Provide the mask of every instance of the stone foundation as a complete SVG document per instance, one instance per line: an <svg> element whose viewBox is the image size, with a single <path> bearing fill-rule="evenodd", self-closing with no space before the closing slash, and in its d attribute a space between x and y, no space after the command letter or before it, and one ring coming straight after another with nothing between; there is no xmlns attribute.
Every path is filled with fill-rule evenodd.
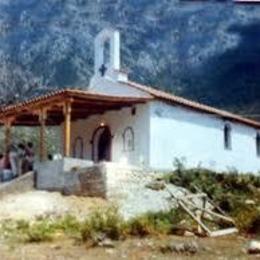
<svg viewBox="0 0 260 260"><path fill-rule="evenodd" d="M155 212L168 210L174 206L169 193L166 189L161 189L155 190L147 188L155 179L160 177L164 174L139 168L112 163L101 163L88 167L80 168L74 167L69 171L57 172L57 166L54 162L54 169L48 168L50 172L46 173L47 168L43 167L44 171L42 172L38 172L37 183L37 188L52 191L59 191L66 195L72 195L98 197L104 198L118 205L120 211L125 218L130 218L149 211ZM182 192L182 190L173 185L168 185L168 188L170 188L171 192L177 193Z"/></svg>
<svg viewBox="0 0 260 260"><path fill-rule="evenodd" d="M88 162L83 164L79 164L79 160L75 163L74 159L65 158L66 159L41 163L37 170L36 185L37 189L53 191L59 191L67 195L74 195L85 196L100 197L108 199L116 199L125 195L126 190L131 192L131 187L141 183L146 183L154 178L155 173L135 167L128 166L124 166L114 163L102 163L87 167L83 167L86 165L92 165ZM70 167L65 167L65 165L69 165Z"/></svg>
<svg viewBox="0 0 260 260"><path fill-rule="evenodd" d="M71 186L75 186L77 182L77 179L73 173L79 169L86 167L92 166L93 162L85 160L70 158L62 158L64 159L50 161L40 162L35 163L36 179L36 185L37 189L43 190L56 191L63 191L66 187L70 188Z"/></svg>

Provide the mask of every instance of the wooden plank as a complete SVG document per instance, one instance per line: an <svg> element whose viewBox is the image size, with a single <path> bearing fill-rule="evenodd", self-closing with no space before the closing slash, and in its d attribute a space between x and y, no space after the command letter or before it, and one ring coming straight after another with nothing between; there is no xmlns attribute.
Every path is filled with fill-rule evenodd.
<svg viewBox="0 0 260 260"><path fill-rule="evenodd" d="M215 207L213 208L216 208L222 215L227 216L227 213L220 208L216 203L207 196L207 199L210 204L213 204L211 205ZM195 185L192 186L197 190L195 191L197 191L201 193L202 192L201 189L200 189Z"/></svg>
<svg viewBox="0 0 260 260"><path fill-rule="evenodd" d="M204 198L208 196L204 193L199 193L197 194L189 194L184 196L183 198L187 199L191 199Z"/></svg>
<svg viewBox="0 0 260 260"><path fill-rule="evenodd" d="M192 203L184 199L183 200L184 202L189 205L193 207L194 208L198 209L207 213L211 215L224 220L228 222L234 223L234 220L231 218L227 216L223 216L223 215L217 213L205 208L203 208L199 206L194 203Z"/></svg>
<svg viewBox="0 0 260 260"><path fill-rule="evenodd" d="M228 235L236 233L238 233L238 229L236 228L228 228L226 229L225 229L214 231L210 233L210 237L215 237Z"/></svg>
<svg viewBox="0 0 260 260"><path fill-rule="evenodd" d="M194 219L201 227L209 236L211 233L211 232L207 226L196 216L192 213L190 209L187 207L186 206L182 201L178 200L178 204Z"/></svg>
<svg viewBox="0 0 260 260"><path fill-rule="evenodd" d="M211 231L202 221L202 217L204 217L204 213L206 212L212 214L212 212L215 216L217 215L218 217L230 222L234 223L233 219L230 218L226 216L223 216L219 214L206 209L206 201L207 197L203 197L203 203L202 207L197 206L195 203L191 203L187 198L185 195L184 198L185 199L176 197L169 189L166 184L166 188L170 194L172 198L174 198L177 202L180 207L187 212L187 214L191 216L191 218L197 222L198 226L198 231L200 234L202 230L204 230L208 236L212 237L228 235L228 234L232 234L238 232L238 231L235 227L231 228L214 231ZM191 211L187 205L191 206L195 209L199 209L201 212L201 214L197 213L195 214Z"/></svg>

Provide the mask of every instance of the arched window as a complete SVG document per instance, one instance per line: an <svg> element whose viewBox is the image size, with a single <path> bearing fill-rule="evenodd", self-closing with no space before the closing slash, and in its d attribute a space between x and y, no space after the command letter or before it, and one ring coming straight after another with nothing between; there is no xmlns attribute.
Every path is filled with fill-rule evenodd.
<svg viewBox="0 0 260 260"><path fill-rule="evenodd" d="M258 157L260 157L260 133L257 133L256 138L256 152Z"/></svg>
<svg viewBox="0 0 260 260"><path fill-rule="evenodd" d="M123 133L123 147L124 151L133 151L134 149L135 143L134 136L134 132L132 127L129 127L125 128L125 129Z"/></svg>
<svg viewBox="0 0 260 260"><path fill-rule="evenodd" d="M225 124L224 131L224 145L225 149L230 150L231 150L232 146L232 138L231 134L232 130L230 125L229 124Z"/></svg>
<svg viewBox="0 0 260 260"><path fill-rule="evenodd" d="M76 137L74 142L73 149L73 156L74 158L78 158L82 159L83 158L84 146L84 145L82 137L78 136L79 137Z"/></svg>
<svg viewBox="0 0 260 260"><path fill-rule="evenodd" d="M105 65L109 65L110 63L110 41L108 40L107 39L104 43L103 49L104 63Z"/></svg>

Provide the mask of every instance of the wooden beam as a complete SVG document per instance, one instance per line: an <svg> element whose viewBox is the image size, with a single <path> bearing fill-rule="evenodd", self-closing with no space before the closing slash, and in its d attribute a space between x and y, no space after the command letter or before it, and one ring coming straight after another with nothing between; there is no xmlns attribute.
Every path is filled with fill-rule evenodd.
<svg viewBox="0 0 260 260"><path fill-rule="evenodd" d="M14 120L14 118L7 118L4 123L5 127L5 152L7 152L9 148L9 147L11 144L11 129L12 123Z"/></svg>
<svg viewBox="0 0 260 260"><path fill-rule="evenodd" d="M68 157L70 156L71 144L71 102L65 102L63 111L64 115L64 131L63 135L64 139L64 149L63 153L64 157Z"/></svg>
<svg viewBox="0 0 260 260"><path fill-rule="evenodd" d="M39 116L40 128L40 138L39 155L40 161L45 161L47 158L47 150L45 136L46 138L46 125L47 111L42 109L40 112Z"/></svg>

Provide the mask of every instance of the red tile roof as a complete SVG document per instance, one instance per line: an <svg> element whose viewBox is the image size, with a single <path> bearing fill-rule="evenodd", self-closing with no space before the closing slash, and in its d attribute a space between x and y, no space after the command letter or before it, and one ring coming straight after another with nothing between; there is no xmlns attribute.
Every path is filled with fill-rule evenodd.
<svg viewBox="0 0 260 260"><path fill-rule="evenodd" d="M16 111L21 110L28 109L33 106L44 105L44 104L54 102L59 99L62 100L66 98L79 99L95 102L99 101L104 102L104 104L108 103L123 104L121 105L127 104L125 105L129 104L142 103L152 99L151 98L139 97L117 96L102 94L90 91L85 90L73 89L60 89L62 90L53 91L47 94L36 97L25 101L10 105L4 106L0 108L0 118L5 116L7 112L8 113L16 113Z"/></svg>
<svg viewBox="0 0 260 260"><path fill-rule="evenodd" d="M233 121L253 127L258 128L260 129L260 122L243 117L226 111L209 106L196 102L171 94L143 85L136 83L137 82L128 81L126 84L137 89L147 93L156 98L165 101L175 104L187 107L187 108L195 110L206 113L212 114L221 117L221 118Z"/></svg>

